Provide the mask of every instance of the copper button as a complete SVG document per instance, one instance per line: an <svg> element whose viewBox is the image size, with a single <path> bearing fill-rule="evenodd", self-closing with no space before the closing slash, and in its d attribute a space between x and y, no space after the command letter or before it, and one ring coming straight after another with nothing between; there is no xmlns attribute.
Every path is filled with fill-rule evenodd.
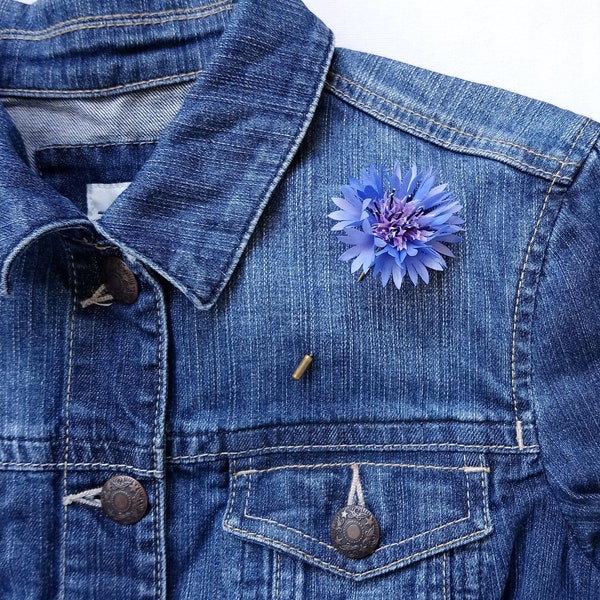
<svg viewBox="0 0 600 600"><path fill-rule="evenodd" d="M348 505L338 511L332 521L330 532L332 542L337 551L350 558L357 559L364 558L370 555L377 549L379 542L380 529L376 517L366 507L359 505Z"/></svg>
<svg viewBox="0 0 600 600"><path fill-rule="evenodd" d="M133 304L138 297L139 293L139 285L136 277L123 260L116 256L112 255L103 257L100 262L100 269L102 280L107 290L116 302L126 304Z"/></svg>
<svg viewBox="0 0 600 600"><path fill-rule="evenodd" d="M148 508L148 500L146 492L144 488L135 478L125 475L119 475L111 478L105 483L100 494L101 504L103 510L107 516L117 523L126 525L136 523L142 519L146 513Z"/></svg>

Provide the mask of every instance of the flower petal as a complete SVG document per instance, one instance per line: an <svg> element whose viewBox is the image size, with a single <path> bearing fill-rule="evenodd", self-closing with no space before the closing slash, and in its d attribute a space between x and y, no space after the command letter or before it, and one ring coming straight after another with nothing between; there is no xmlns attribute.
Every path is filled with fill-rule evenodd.
<svg viewBox="0 0 600 600"><path fill-rule="evenodd" d="M373 276L379 276L384 287L392 277L395 286L399 288L406 274L416 286L420 278L427 284L430 278L429 270L440 271L447 267L444 257L454 257L453 253L445 244L463 241L457 234L464 229L464 220L456 214L462 207L446 184L435 185L435 172L430 168L421 172L414 164L403 176L398 163L391 173L384 174L383 169L374 165L362 170L360 180L349 176L349 184L342 186L343 198L332 198L339 210L332 212L327 216L337 222L331 229L345 233L338 239L350 247L340 256L340 260L352 260L350 272L372 270ZM384 188L385 179L390 187Z"/></svg>
<svg viewBox="0 0 600 600"><path fill-rule="evenodd" d="M400 265L395 264L392 270L392 274L394 283L397 289L400 289L404 277L405 271L405 267Z"/></svg>

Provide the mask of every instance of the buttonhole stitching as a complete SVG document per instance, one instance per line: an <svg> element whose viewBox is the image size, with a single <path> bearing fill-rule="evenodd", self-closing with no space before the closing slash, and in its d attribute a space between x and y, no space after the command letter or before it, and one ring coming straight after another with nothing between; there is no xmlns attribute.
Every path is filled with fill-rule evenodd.
<svg viewBox="0 0 600 600"><path fill-rule="evenodd" d="M63 507L75 503L80 503L95 507L101 507L101 503L99 496L102 490L102 487L87 490L77 493L68 495L62 498Z"/></svg>

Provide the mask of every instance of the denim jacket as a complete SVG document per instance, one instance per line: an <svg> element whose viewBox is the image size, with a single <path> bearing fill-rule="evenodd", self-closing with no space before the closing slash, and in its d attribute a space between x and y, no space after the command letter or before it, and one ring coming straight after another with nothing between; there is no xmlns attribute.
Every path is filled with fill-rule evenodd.
<svg viewBox="0 0 600 600"><path fill-rule="evenodd" d="M0 599L367 600L398 598L449 600L593 600L600 596L600 157L600 123L535 100L335 46L330 31L297 0L88 0L0 1ZM441 241L416 247L441 227L432 196L454 200ZM427 215L431 228L405 225ZM398 175L380 190L381 172ZM393 246L411 228L411 244ZM409 219L407 205L422 202ZM447 247L443 265L434 255Z"/></svg>

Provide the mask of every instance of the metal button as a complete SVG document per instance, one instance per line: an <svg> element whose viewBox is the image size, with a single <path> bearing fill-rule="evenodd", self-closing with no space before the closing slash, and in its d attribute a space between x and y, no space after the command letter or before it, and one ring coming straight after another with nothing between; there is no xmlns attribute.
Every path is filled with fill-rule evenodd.
<svg viewBox="0 0 600 600"><path fill-rule="evenodd" d="M103 486L100 494L101 506L106 515L114 521L124 525L136 523L142 519L146 513L148 508L148 500L146 492L143 486L135 478L125 475L118 475L109 479Z"/></svg>
<svg viewBox="0 0 600 600"><path fill-rule="evenodd" d="M357 559L364 558L370 555L377 549L379 542L380 528L376 518L366 507L359 505L348 505L338 511L332 521L330 533L332 542L337 551L350 558Z"/></svg>
<svg viewBox="0 0 600 600"><path fill-rule="evenodd" d="M102 258L100 264L100 271L103 282L107 290L116 302L127 304L133 304L138 297L139 293L139 285L136 277L123 261L118 256L110 255Z"/></svg>

